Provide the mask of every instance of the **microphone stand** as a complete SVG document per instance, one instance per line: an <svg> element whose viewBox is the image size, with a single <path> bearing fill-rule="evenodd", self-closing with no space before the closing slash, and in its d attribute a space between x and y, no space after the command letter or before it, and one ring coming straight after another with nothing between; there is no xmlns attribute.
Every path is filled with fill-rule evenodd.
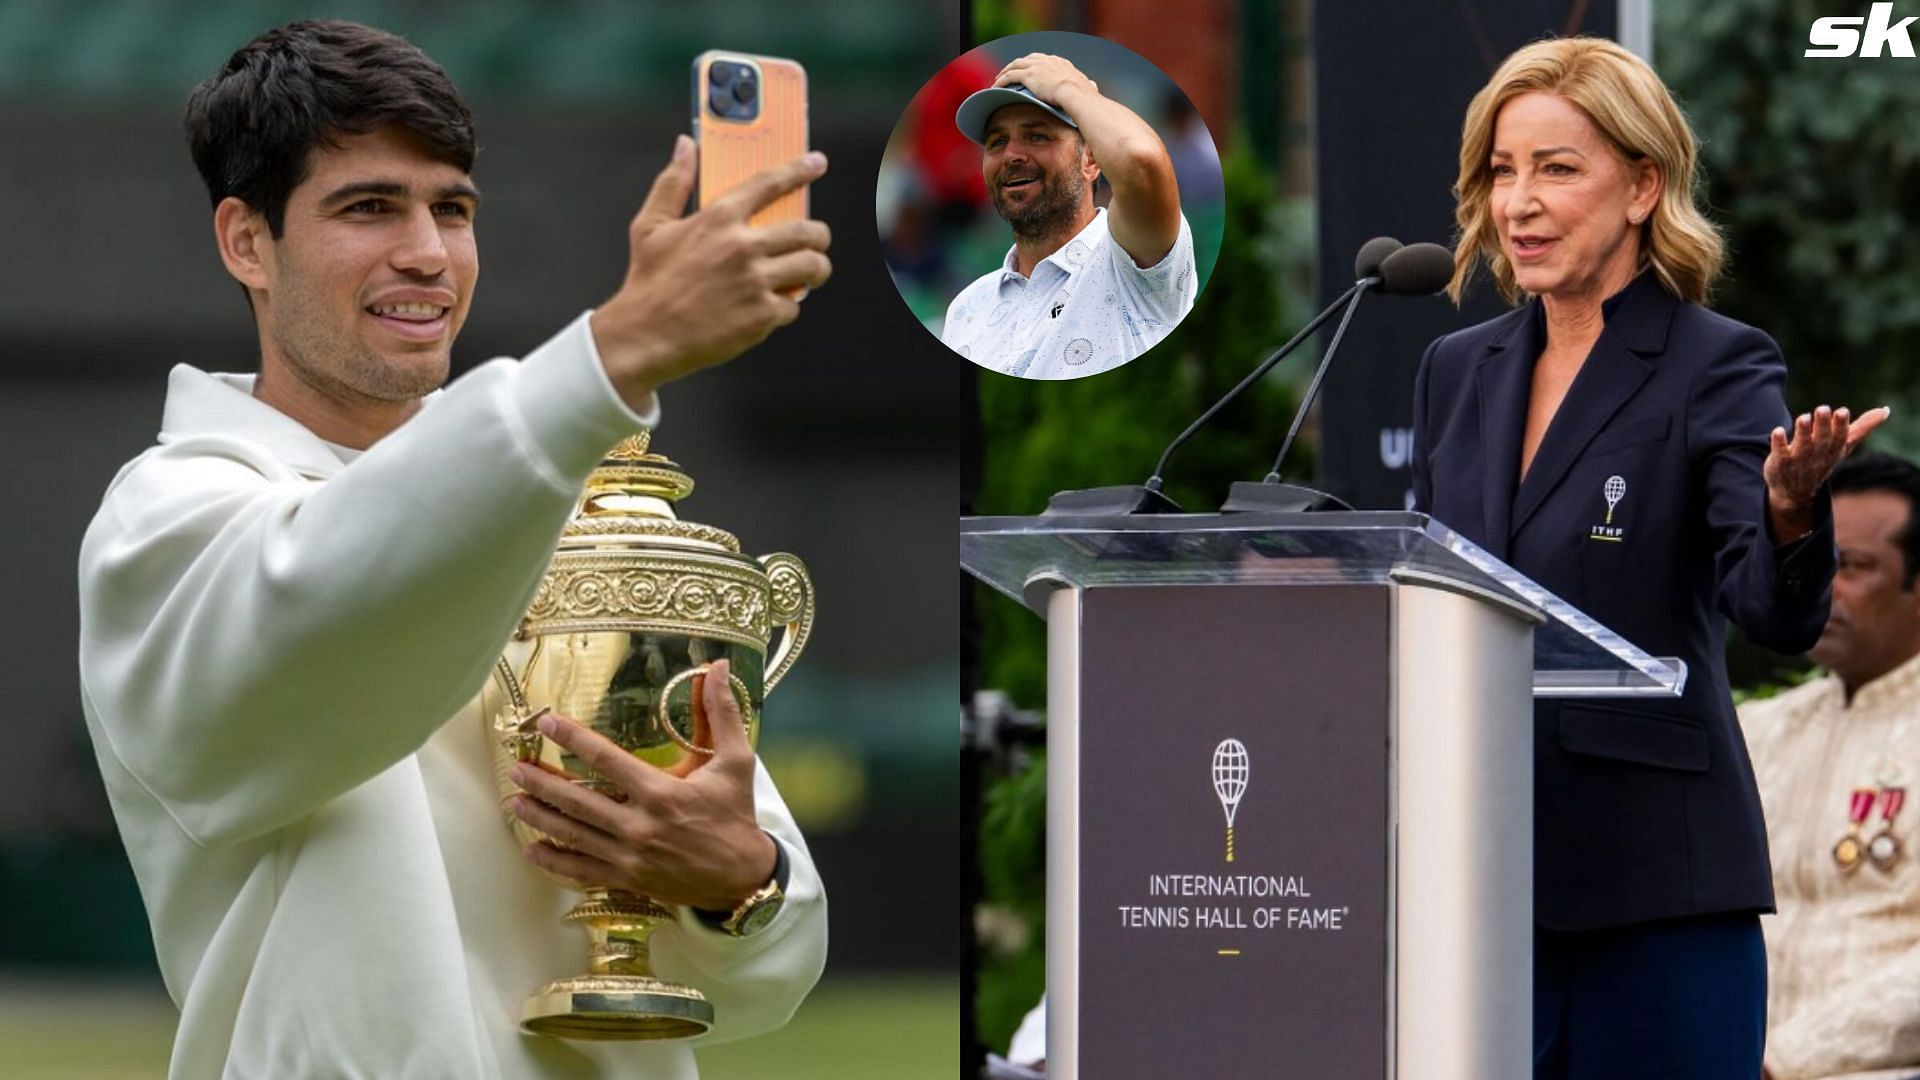
<svg viewBox="0 0 1920 1080"><path fill-rule="evenodd" d="M1284 442L1268 474L1260 482L1236 481L1231 485L1228 497L1219 508L1221 513L1258 512L1316 512L1332 510L1352 510L1351 506L1333 495L1309 487L1284 483L1279 472L1282 463L1290 450L1319 391L1332 359L1366 291L1356 286L1357 291L1349 290L1351 299L1295 414Z"/></svg>
<svg viewBox="0 0 1920 1080"><path fill-rule="evenodd" d="M1383 279L1375 275L1361 278L1269 356L1169 443L1144 484L1112 486L1061 492L1051 498L1042 516L1121 514L1179 513L1182 508L1162 491L1164 471L1173 454L1224 407L1265 374L1346 304L1344 315L1334 339L1336 346L1363 294ZM1315 388L1325 369L1324 361L1314 380ZM1301 419L1297 416L1293 427L1297 430Z"/></svg>

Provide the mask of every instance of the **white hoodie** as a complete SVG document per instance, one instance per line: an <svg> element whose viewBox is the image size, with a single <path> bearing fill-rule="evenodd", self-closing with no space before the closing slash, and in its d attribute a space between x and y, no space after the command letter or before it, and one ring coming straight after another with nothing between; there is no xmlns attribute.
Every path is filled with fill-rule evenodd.
<svg viewBox="0 0 1920 1080"><path fill-rule="evenodd" d="M693 1043L582 1043L520 1034L521 1000L546 981L585 971L585 936L559 919L577 898L526 863L503 820L477 695L533 594L587 474L614 443L654 420L628 411L604 374L584 315L521 362L494 360L463 377L349 466L304 426L251 396L251 378L174 369L158 444L119 471L83 541L79 569L82 702L112 805L144 897L165 982L181 1013L171 1077L694 1078ZM803 840L764 768L755 776L758 819L790 853L787 902L773 925L749 939L731 939L686 913L651 939L655 971L705 991L718 1015L709 1043L782 1025L818 978L826 949L825 895Z"/></svg>

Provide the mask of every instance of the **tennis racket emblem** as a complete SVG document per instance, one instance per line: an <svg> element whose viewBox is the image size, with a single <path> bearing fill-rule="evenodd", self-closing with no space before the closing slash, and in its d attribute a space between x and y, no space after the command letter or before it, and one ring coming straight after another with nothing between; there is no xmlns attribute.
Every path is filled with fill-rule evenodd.
<svg viewBox="0 0 1920 1080"><path fill-rule="evenodd" d="M1250 770L1250 759L1247 749L1239 740L1230 738L1219 743L1213 754L1211 775L1215 792L1222 806L1226 821L1226 839L1225 858L1228 863L1234 862L1234 823L1236 812L1247 787Z"/></svg>
<svg viewBox="0 0 1920 1080"><path fill-rule="evenodd" d="M1607 503L1607 511L1605 523L1611 525L1614 509L1626 492L1626 483L1623 477L1619 475L1614 475L1607 478L1604 484L1603 493Z"/></svg>

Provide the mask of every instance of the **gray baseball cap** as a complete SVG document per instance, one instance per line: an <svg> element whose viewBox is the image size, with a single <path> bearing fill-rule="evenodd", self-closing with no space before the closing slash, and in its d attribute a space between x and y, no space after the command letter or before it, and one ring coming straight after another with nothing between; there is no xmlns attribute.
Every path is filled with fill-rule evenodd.
<svg viewBox="0 0 1920 1080"><path fill-rule="evenodd" d="M1066 125L1077 130L1077 125L1072 118L1053 105L1039 98L1022 84L1009 84L1008 86L985 89L972 94L963 101L955 115L956 124L963 134L976 143L983 144L990 119L995 112L1006 106L1024 104L1036 105Z"/></svg>

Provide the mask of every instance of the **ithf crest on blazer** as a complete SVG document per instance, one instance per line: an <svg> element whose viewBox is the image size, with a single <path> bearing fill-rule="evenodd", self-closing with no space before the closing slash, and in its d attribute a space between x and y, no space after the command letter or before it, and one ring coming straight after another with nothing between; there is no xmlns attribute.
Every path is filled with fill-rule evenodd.
<svg viewBox="0 0 1920 1080"><path fill-rule="evenodd" d="M1624 527L1614 524L1616 509L1626 495L1627 487L1624 477L1617 474L1608 477L1603 484L1602 493L1606 506L1605 518L1603 523L1593 525L1590 530L1589 538L1596 541L1619 542L1624 539Z"/></svg>

